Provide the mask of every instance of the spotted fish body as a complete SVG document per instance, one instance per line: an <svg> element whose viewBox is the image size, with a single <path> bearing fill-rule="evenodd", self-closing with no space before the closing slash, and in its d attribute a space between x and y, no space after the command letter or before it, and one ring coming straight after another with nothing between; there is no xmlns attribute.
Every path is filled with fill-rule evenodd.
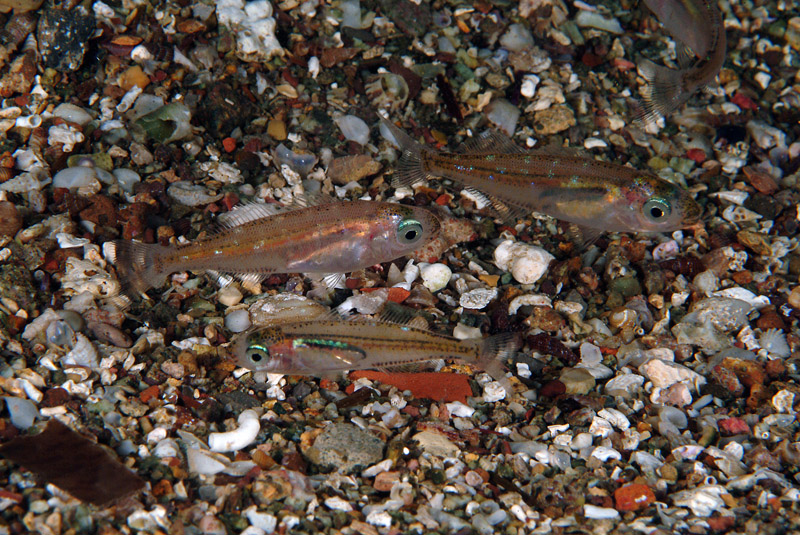
<svg viewBox="0 0 800 535"><path fill-rule="evenodd" d="M231 212L219 222L222 229L213 235L185 244L165 246L123 241L113 242L113 254L120 278L126 285L140 292L163 285L168 274L181 271L207 271L229 274L245 279L258 280L273 273L345 273L389 261L408 254L437 236L439 231L439 221L433 214L422 208L372 201L332 201L317 205L275 212L271 206L260 204L246 205Z"/></svg>
<svg viewBox="0 0 800 535"><path fill-rule="evenodd" d="M517 333L505 333L484 339L460 340L396 322L379 320L350 321L343 319L325 318L302 322L286 323L254 330L239 335L233 345L233 353L239 365L255 371L300 375L326 376L344 371L389 368L446 358L454 358L487 371L496 379L508 384L501 362L520 347L520 339Z"/></svg>
<svg viewBox="0 0 800 535"><path fill-rule="evenodd" d="M716 0L643 0L677 42L678 60L681 68L677 70L658 65L648 60L640 61L639 68L648 83L643 93L644 101L643 120L648 121L668 115L684 104L696 90L713 81L723 65L727 46L724 22Z"/></svg>
<svg viewBox="0 0 800 535"><path fill-rule="evenodd" d="M629 167L583 157L545 152L523 152L506 139L490 134L487 145L498 148L494 153L479 146L476 151L463 154L444 153L429 149L416 142L394 125L383 121L403 151L396 174L396 183L406 185L432 177L445 177L511 207L509 215L520 215L534 211L598 231L647 232L667 232L694 225L699 221L701 210L687 190L649 173Z"/></svg>

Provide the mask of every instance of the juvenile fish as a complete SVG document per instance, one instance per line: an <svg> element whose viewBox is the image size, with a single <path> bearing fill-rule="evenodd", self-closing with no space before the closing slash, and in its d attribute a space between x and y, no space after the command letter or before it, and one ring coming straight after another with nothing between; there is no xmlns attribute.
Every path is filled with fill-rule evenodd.
<svg viewBox="0 0 800 535"><path fill-rule="evenodd" d="M486 371L510 392L510 383L506 377L502 361L510 357L522 345L519 333L503 333L483 339L460 340L396 322L380 320L349 321L345 319L326 318L300 322L287 323L252 330L241 334L234 340L233 353L240 366L256 371L297 375L328 376L339 372L366 369L395 367L446 358L454 358Z"/></svg>
<svg viewBox="0 0 800 535"><path fill-rule="evenodd" d="M676 40L679 70L658 65L645 59L640 62L639 69L648 83L643 92L643 108L640 119L648 122L670 114L683 105L695 90L713 81L721 69L726 53L726 37L723 19L716 0L643 0L662 24Z"/></svg>
<svg viewBox="0 0 800 535"><path fill-rule="evenodd" d="M485 194L499 212L508 219L520 217L534 211L576 224L592 234L608 231L627 232L668 232L698 224L702 211L688 191L651 173L624 166L573 155L554 154L546 151L524 152L508 138L498 133L484 134L477 139L470 152L460 154L439 152L421 145L389 121L381 119L402 151L394 180L397 185L410 185L431 177L445 177L474 192Z"/></svg>
<svg viewBox="0 0 800 535"><path fill-rule="evenodd" d="M141 292L153 287L162 286L170 273L182 271L207 271L234 275L244 280L259 281L273 273L339 273L350 272L404 256L438 236L440 224L436 216L422 208L382 202L329 200L319 205L276 211L273 205L259 204L245 205L219 217L220 231L187 244L164 246L119 240L112 243L112 253L120 279L125 287Z"/></svg>

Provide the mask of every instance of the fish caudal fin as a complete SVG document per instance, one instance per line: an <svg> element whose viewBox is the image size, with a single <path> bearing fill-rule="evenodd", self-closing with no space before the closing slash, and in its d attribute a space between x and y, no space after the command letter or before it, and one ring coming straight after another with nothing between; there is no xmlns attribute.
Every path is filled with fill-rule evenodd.
<svg viewBox="0 0 800 535"><path fill-rule="evenodd" d="M643 109L637 111L636 120L647 124L656 120L660 117L669 115L684 103L690 95L683 91L682 82L684 71L658 65L651 61L643 59L638 66L640 72L647 82L642 94L643 100Z"/></svg>
<svg viewBox="0 0 800 535"><path fill-rule="evenodd" d="M385 118L381 118L381 124L384 137L400 148L401 154L392 181L394 187L406 186L410 187L415 184L423 182L428 176L423 167L421 157L422 153L427 150L422 144L414 140L404 131ZM390 135L386 135L387 130Z"/></svg>
<svg viewBox="0 0 800 535"><path fill-rule="evenodd" d="M167 248L156 244L145 244L137 242L122 240L113 241L111 250L113 259L123 290L127 293L137 292L142 293L146 292L149 288L162 286L168 274L163 268L162 253Z"/></svg>
<svg viewBox="0 0 800 535"><path fill-rule="evenodd" d="M506 371L503 362L507 360L522 346L521 333L509 332L495 335L479 341L480 347L480 353L477 360L474 364L485 371L503 386L509 396L513 393L510 381L506 376Z"/></svg>

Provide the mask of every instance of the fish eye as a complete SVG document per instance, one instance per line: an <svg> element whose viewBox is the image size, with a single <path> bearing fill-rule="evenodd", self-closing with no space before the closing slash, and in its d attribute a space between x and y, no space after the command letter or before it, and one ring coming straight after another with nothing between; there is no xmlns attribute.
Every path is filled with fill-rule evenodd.
<svg viewBox="0 0 800 535"><path fill-rule="evenodd" d="M269 351L266 347L254 345L249 347L246 351L245 355L249 362L255 365L260 365L266 362L269 358Z"/></svg>
<svg viewBox="0 0 800 535"><path fill-rule="evenodd" d="M420 222L412 219L405 219L398 225L397 234L397 239L404 244L412 244L418 241L422 237L423 231L422 226Z"/></svg>
<svg viewBox="0 0 800 535"><path fill-rule="evenodd" d="M643 211L646 218L651 221L658 222L663 220L671 214L671 207L669 203L663 199L657 198L652 198L643 205Z"/></svg>

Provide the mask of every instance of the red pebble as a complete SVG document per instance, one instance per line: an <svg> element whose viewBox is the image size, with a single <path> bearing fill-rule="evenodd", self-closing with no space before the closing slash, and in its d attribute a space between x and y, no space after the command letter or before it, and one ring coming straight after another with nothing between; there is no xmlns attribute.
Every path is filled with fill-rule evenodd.
<svg viewBox="0 0 800 535"><path fill-rule="evenodd" d="M387 299L392 302L401 303L407 299L411 292L403 288L397 287L391 287L389 291Z"/></svg>
<svg viewBox="0 0 800 535"><path fill-rule="evenodd" d="M566 387L561 381L557 380L553 380L543 386L540 390L540 394L546 397L553 398L563 394L566 392Z"/></svg>
<svg viewBox="0 0 800 535"><path fill-rule="evenodd" d="M226 152L230 153L234 151L236 147L236 140L231 137L227 137L222 140L223 147Z"/></svg>
<svg viewBox="0 0 800 535"><path fill-rule="evenodd" d="M718 422L719 428L723 435L728 436L743 434L750 434L750 429L747 423L741 418L734 417L720 420Z"/></svg>
<svg viewBox="0 0 800 535"><path fill-rule="evenodd" d="M739 92L738 92L732 97L731 102L735 104L744 110L757 110L758 106L753 100Z"/></svg>
<svg viewBox="0 0 800 535"><path fill-rule="evenodd" d="M692 148L687 150L686 157L691 160L698 164L702 164L707 158L707 156L704 150L697 148Z"/></svg>
<svg viewBox="0 0 800 535"><path fill-rule="evenodd" d="M734 516L718 516L716 517L711 517L706 520L711 530L717 532L727 532L734 526L736 521Z"/></svg>
<svg viewBox="0 0 800 535"><path fill-rule="evenodd" d="M156 398L160 393L159 387L157 385L153 385L144 390L140 394L140 400L144 403L148 403L152 399Z"/></svg>
<svg viewBox="0 0 800 535"><path fill-rule="evenodd" d="M438 372L408 373L388 373L370 370L358 370L350 373L349 378L354 381L361 377L365 377L371 380L394 386L401 390L409 390L417 398L426 398L444 402L459 401L466 403L468 397L473 395L468 375L456 373Z"/></svg>
<svg viewBox="0 0 800 535"><path fill-rule="evenodd" d="M435 203L441 206L445 206L449 204L449 203L452 198L452 196L448 194L442 194L436 198Z"/></svg>
<svg viewBox="0 0 800 535"><path fill-rule="evenodd" d="M623 512L640 510L646 508L655 501L655 496L650 487L644 484L638 484L634 483L617 489L614 494L616 505L616 509Z"/></svg>

